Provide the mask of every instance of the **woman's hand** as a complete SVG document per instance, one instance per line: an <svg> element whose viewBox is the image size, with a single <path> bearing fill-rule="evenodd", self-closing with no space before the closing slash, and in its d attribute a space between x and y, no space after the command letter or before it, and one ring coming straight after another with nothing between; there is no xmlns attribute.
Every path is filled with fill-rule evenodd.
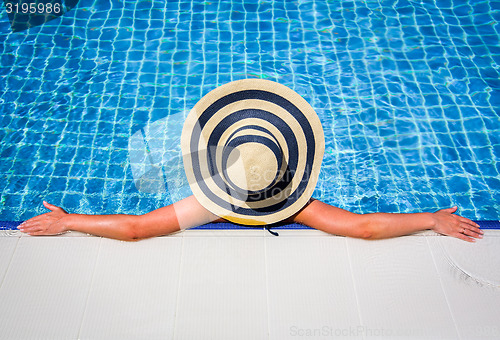
<svg viewBox="0 0 500 340"><path fill-rule="evenodd" d="M454 214L457 210L457 206L454 207L440 210L432 214L434 221L434 225L432 229L436 232L445 235L456 237L469 242L476 242L475 238L483 238L483 233L478 224L466 218Z"/></svg>
<svg viewBox="0 0 500 340"><path fill-rule="evenodd" d="M50 212L34 217L24 222L18 226L19 230L30 235L54 235L61 234L67 231L65 226L62 222L62 218L68 214L64 209L48 203L44 201L43 204L47 209L51 210Z"/></svg>

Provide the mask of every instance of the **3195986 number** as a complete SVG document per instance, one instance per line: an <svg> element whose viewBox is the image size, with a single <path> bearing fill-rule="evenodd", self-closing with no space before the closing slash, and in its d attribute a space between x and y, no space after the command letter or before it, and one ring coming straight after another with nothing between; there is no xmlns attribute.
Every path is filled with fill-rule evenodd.
<svg viewBox="0 0 500 340"><path fill-rule="evenodd" d="M62 10L60 3L51 4L53 3L46 3L26 2L11 4L13 3L6 2L6 7L7 13L12 13L35 14L59 14Z"/></svg>

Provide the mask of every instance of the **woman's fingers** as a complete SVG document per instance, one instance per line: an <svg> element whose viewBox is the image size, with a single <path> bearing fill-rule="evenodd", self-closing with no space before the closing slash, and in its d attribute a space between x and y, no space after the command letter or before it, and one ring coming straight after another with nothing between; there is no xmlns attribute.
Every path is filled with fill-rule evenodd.
<svg viewBox="0 0 500 340"><path fill-rule="evenodd" d="M472 236L478 238L483 238L483 236L484 232L482 230L478 230L478 228L472 227L470 228L463 228L463 232L464 234Z"/></svg>
<svg viewBox="0 0 500 340"><path fill-rule="evenodd" d="M462 217L460 217L460 220L461 222L469 225L476 229L480 230L480 226L476 223L469 219Z"/></svg>
<svg viewBox="0 0 500 340"><path fill-rule="evenodd" d="M41 225L37 224L27 228L20 229L21 232L31 235L42 235L46 234L47 230Z"/></svg>
<svg viewBox="0 0 500 340"><path fill-rule="evenodd" d="M436 224L434 230L442 234L451 236L470 242L474 242L478 239L484 238L483 237L484 232L481 230L479 225L471 220L461 216L454 214L457 210L456 205L455 207L440 210L435 213L436 219Z"/></svg>
<svg viewBox="0 0 500 340"><path fill-rule="evenodd" d="M470 220L462 217L460 217L460 220L459 229L456 235L455 236L466 241L473 242L475 242L477 238L481 239L482 238L484 233L479 227L477 224Z"/></svg>
<svg viewBox="0 0 500 340"><path fill-rule="evenodd" d="M470 229L465 228L461 228L463 229L458 233L471 237L478 238L482 238L482 235L478 233L477 232Z"/></svg>
<svg viewBox="0 0 500 340"><path fill-rule="evenodd" d="M47 229L46 228L52 221L48 218L47 214L43 214L38 216L36 216L20 224L17 228L22 232L30 234L34 232L43 232Z"/></svg>
<svg viewBox="0 0 500 340"><path fill-rule="evenodd" d="M475 242L477 240L474 238L470 237L463 233L457 232L454 236L465 241L471 242Z"/></svg>
<svg viewBox="0 0 500 340"><path fill-rule="evenodd" d="M33 227L33 226L37 224L37 218L40 216L37 216L22 223L17 227L19 230L24 232L24 231L29 229Z"/></svg>
<svg viewBox="0 0 500 340"><path fill-rule="evenodd" d="M18 226L22 227L20 226L26 227L34 225L39 223L46 219L47 217L46 215L50 213L46 213L46 214L39 215L25 221Z"/></svg>
<svg viewBox="0 0 500 340"><path fill-rule="evenodd" d="M459 228L457 237L464 240L471 242L476 242L475 238L483 238L484 233L480 228L478 224L467 218L457 215L453 215L458 221L458 226ZM459 207L455 206L444 210L452 214L456 212Z"/></svg>
<svg viewBox="0 0 500 340"><path fill-rule="evenodd" d="M28 233L29 233L41 230L41 224L38 222L29 220L19 225L18 228L21 232Z"/></svg>
<svg viewBox="0 0 500 340"><path fill-rule="evenodd" d="M462 227L461 233L474 237L478 238L482 238L484 233L480 228L480 226L476 223L466 218L462 217L460 217L460 222L461 222L460 226Z"/></svg>
<svg viewBox="0 0 500 340"><path fill-rule="evenodd" d="M30 235L54 235L63 233L65 231L64 226L60 222L61 218L65 216L67 213L65 210L57 206L51 204L43 200L43 206L51 211L34 217L20 224L18 227L19 230Z"/></svg>

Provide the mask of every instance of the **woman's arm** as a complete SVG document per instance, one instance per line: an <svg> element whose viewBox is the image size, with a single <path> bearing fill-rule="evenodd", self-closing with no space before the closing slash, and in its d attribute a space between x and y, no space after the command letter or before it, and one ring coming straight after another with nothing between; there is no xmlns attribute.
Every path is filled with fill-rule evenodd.
<svg viewBox="0 0 500 340"><path fill-rule="evenodd" d="M44 206L51 211L26 221L19 226L20 231L33 235L55 235L71 230L82 232L105 237L131 241L140 239L169 234L173 232L216 221L224 221L201 206L193 195L183 200L143 215L91 215L69 214L61 208L44 202ZM394 214L385 213L357 214L332 206L317 200L313 201L291 218L287 222L297 222L333 234L368 239L379 239L400 236L423 230L430 229L442 234L457 237L464 240L472 242L477 238L482 238L483 233L477 224L465 218L455 215L456 207L440 210L434 213Z"/></svg>
<svg viewBox="0 0 500 340"><path fill-rule="evenodd" d="M406 235L419 231L431 229L438 233L459 238L466 241L474 242L476 238L482 238L483 232L476 223L466 218L452 214L457 211L457 207L440 210L434 213L393 214L387 213L357 214L332 206L317 200L313 201L293 217L292 221L306 225L332 234L368 239L380 239Z"/></svg>
<svg viewBox="0 0 500 340"><path fill-rule="evenodd" d="M130 241L169 234L181 230L215 221L219 218L212 214L200 205L193 195L183 200L143 215L93 215L69 214L61 208L44 202L44 206L51 211L28 220L23 223L18 227L20 231L33 235L55 235L71 230L111 238Z"/></svg>

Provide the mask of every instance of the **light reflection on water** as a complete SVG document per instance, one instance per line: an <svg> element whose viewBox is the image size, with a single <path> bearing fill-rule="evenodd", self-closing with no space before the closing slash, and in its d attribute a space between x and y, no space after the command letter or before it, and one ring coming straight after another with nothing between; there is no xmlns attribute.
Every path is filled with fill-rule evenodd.
<svg viewBox="0 0 500 340"><path fill-rule="evenodd" d="M277 81L294 89L314 107L321 119L325 132L327 150L315 196L330 203L355 212L387 211L397 212L431 211L457 204L466 217L478 219L498 219L500 128L499 34L489 22L498 21L500 9L469 2L458 8L432 3L419 4L400 2L396 8L389 2L246 2L180 3L160 1L134 3L114 1L108 2L82 1L62 18L20 34L14 33L0 20L0 124L1 187L0 220L23 220L43 211L40 205L42 198L79 213L141 213L163 206L184 195L173 180L169 190L148 193L139 191L134 182L128 144L131 136L160 120L188 111L205 94L217 86L236 79L258 77ZM182 168L169 166L163 171L168 180L174 179ZM165 134L165 144L172 144L180 136L173 130Z"/></svg>

